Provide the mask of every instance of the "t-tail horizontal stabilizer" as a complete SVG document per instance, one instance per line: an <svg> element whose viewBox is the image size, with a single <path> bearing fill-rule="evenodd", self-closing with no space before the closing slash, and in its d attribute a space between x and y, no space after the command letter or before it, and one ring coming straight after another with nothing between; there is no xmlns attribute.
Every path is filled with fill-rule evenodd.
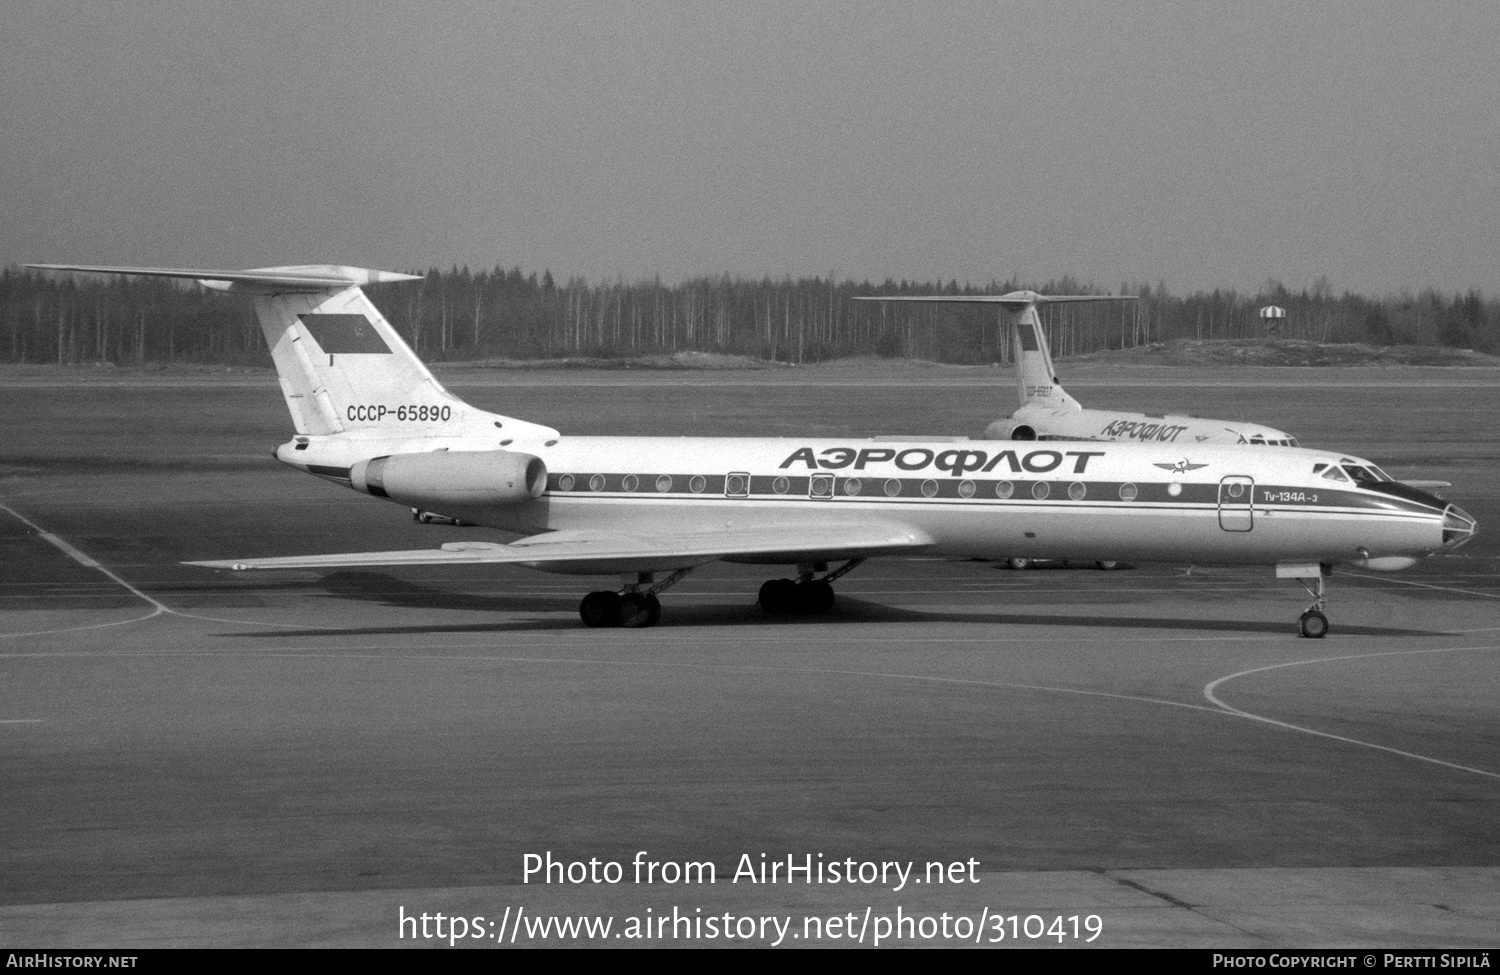
<svg viewBox="0 0 1500 975"><path fill-rule="evenodd" d="M421 280L422 276L337 265L306 265L251 269L238 271L43 264L27 264L31 269L173 278L196 280L206 287L215 289L263 293L272 292L314 292L376 284Z"/></svg>
<svg viewBox="0 0 1500 975"><path fill-rule="evenodd" d="M238 270L138 268L79 265L34 264L27 267L55 271L115 274L195 280L213 289L251 296L298 435L305 437L332 437L342 434L395 438L414 436L457 438L502 430L505 444L548 440L559 436L552 428L474 409L445 389L360 289L366 285L422 280L421 276L338 265L304 265ZM305 452L288 461L306 469L314 454Z"/></svg>

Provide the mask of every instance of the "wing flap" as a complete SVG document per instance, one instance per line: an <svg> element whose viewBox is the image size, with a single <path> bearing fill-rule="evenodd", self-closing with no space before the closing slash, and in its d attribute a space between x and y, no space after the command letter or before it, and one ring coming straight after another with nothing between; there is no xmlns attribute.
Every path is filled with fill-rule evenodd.
<svg viewBox="0 0 1500 975"><path fill-rule="evenodd" d="M426 549L191 562L186 564L208 568L239 570L310 569L421 565L515 564L557 573L600 574L677 570L717 560L787 564L895 554L915 554L935 544L928 535L908 526L889 522L869 522L850 525L780 525L710 531L631 534L616 532L563 531L533 536L508 544L475 541L450 543L436 549Z"/></svg>

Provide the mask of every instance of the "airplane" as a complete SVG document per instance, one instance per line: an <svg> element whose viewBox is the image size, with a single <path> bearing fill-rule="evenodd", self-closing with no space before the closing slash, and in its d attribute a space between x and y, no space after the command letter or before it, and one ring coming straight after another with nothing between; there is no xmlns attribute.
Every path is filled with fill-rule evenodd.
<svg viewBox="0 0 1500 975"><path fill-rule="evenodd" d="M1047 303L1136 300L1136 296L1044 295L1026 289L999 295L952 296L860 296L853 300L869 301L997 305L1009 314L1020 405L1009 417L991 422L983 433L983 440L1074 440L1169 443L1181 445L1220 444L1299 446L1294 436L1261 424L1176 415L1087 409L1065 391L1058 380L1036 306Z"/></svg>
<svg viewBox="0 0 1500 975"><path fill-rule="evenodd" d="M578 614L588 627L651 626L662 616L659 595L709 561L796 566L794 578L773 578L760 587L759 604L771 616L826 613L834 604L833 582L871 557L989 558L1018 556L1274 565L1279 578L1299 579L1315 600L1298 621L1300 635L1318 639L1329 631L1323 580L1337 563L1388 572L1466 543L1478 529L1475 520L1455 505L1383 477L1367 461L1330 451L1162 442L1019 444L945 440L565 436L550 427L474 408L444 388L363 293L364 285L417 279L411 275L332 265L306 265L231 271L29 264L39 269L194 279L213 289L251 296L277 371L296 434L272 451L277 460L314 476L407 507L521 535L515 542L461 541L424 549L188 562L213 569L255 570L510 563L563 574L619 576L622 584L583 595Z"/></svg>

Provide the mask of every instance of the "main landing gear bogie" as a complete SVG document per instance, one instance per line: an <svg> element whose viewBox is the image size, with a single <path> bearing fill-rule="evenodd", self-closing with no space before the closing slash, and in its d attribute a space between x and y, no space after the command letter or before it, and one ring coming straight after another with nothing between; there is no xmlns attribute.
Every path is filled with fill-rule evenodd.
<svg viewBox="0 0 1500 975"><path fill-rule="evenodd" d="M770 580L763 584L759 591L758 602L764 612L772 617L821 615L830 611L835 603L835 595L832 583L862 563L864 558L850 560L832 572L827 571L827 564L820 562L799 566L800 574L795 580L786 578ZM826 573L820 577L815 576L819 572Z"/></svg>
<svg viewBox="0 0 1500 975"><path fill-rule="evenodd" d="M655 625L661 619L662 609L657 594L670 588L691 570L682 568L657 583L653 574L644 572L625 577L623 590L617 591L602 590L588 593L580 602L579 613L582 622L590 628L647 627ZM827 613L836 602L832 582L862 563L864 559L852 559L830 573L826 563L819 562L800 565L798 578L769 580L759 590L759 602L763 610L770 616L807 616Z"/></svg>
<svg viewBox="0 0 1500 975"><path fill-rule="evenodd" d="M580 617L586 626L593 628L624 627L631 628L652 626L659 621L661 614L661 603L654 594L629 591L622 593L605 590L591 592L582 599L579 609Z"/></svg>
<svg viewBox="0 0 1500 975"><path fill-rule="evenodd" d="M654 626L661 619L662 607L657 595L675 584L692 569L674 571L660 582L656 581L653 573L640 573L626 579L626 587L621 591L602 590L588 593L580 602L579 615L584 624L591 628L610 628L614 627L637 628Z"/></svg>
<svg viewBox="0 0 1500 975"><path fill-rule="evenodd" d="M800 582L783 578L768 581L760 588L758 601L764 612L772 616L816 615L828 612L834 604L835 596L832 585L825 580L813 579Z"/></svg>

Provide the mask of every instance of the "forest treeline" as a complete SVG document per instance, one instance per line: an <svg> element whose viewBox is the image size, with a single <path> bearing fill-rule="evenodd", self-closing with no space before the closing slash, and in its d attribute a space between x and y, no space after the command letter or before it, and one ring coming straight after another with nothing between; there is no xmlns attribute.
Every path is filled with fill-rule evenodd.
<svg viewBox="0 0 1500 975"><path fill-rule="evenodd" d="M849 355L908 357L955 363L1007 362L1010 353L994 308L851 301L859 295L996 294L1025 287L1047 294L1110 293L1066 277L1048 282L993 281L982 286L886 280L878 284L819 277L750 280L723 275L668 285L658 281L597 283L497 267L488 271L430 269L420 281L369 287L366 292L419 355L430 361L499 358L612 357L691 350L733 353L798 364ZM1448 295L1429 290L1377 298L1347 293L1336 296L1323 278L1296 293L1271 280L1254 295L1226 289L1176 296L1163 284L1123 283L1116 293L1139 295L1139 301L1045 306L1042 313L1055 356L1065 356L1184 339L1244 339L1269 334L1259 309L1274 304L1287 310L1273 334L1281 338L1465 348L1500 354L1500 303L1476 292ZM0 361L9 363L186 362L269 366L269 357L250 302L177 282L155 279L51 273L12 268L0 271Z"/></svg>

